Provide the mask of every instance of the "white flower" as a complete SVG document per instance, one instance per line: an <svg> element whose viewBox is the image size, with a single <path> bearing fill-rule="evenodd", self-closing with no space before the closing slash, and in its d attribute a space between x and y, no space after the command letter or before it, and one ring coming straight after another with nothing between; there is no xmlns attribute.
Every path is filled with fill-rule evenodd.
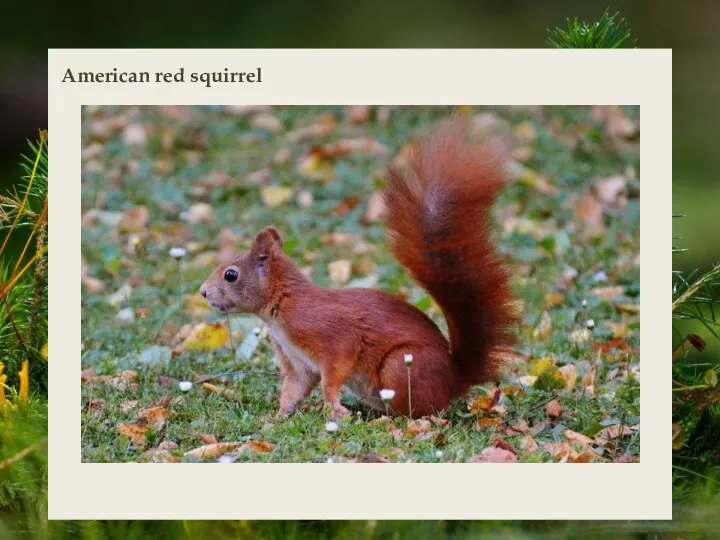
<svg viewBox="0 0 720 540"><path fill-rule="evenodd" d="M254 335L259 336L260 332L260 328L259 327L255 327L253 330Z"/></svg>
<svg viewBox="0 0 720 540"><path fill-rule="evenodd" d="M190 391L193 387L193 383L189 381L182 381L180 382L179 383L179 387L181 391L186 392Z"/></svg>
<svg viewBox="0 0 720 540"><path fill-rule="evenodd" d="M588 303L586 299L583 299L582 302L582 307L585 308L587 307Z"/></svg>
<svg viewBox="0 0 720 540"><path fill-rule="evenodd" d="M223 454L217 458L217 462L220 463L231 463L235 461L235 458L230 454Z"/></svg>
<svg viewBox="0 0 720 540"><path fill-rule="evenodd" d="M335 422L331 421L326 423L325 426L326 431L330 432L334 432L338 430L339 428L338 424Z"/></svg>
<svg viewBox="0 0 720 540"><path fill-rule="evenodd" d="M443 452L440 450L436 450L435 455L437 458L441 458L443 456Z"/></svg>
<svg viewBox="0 0 720 540"><path fill-rule="evenodd" d="M185 256L186 252L185 248L179 247L174 247L169 250L169 255L175 259L179 259Z"/></svg>
<svg viewBox="0 0 720 540"><path fill-rule="evenodd" d="M391 401L394 397L395 395L395 391L391 389L381 389L379 393L382 400L386 402L387 402Z"/></svg>
<svg viewBox="0 0 720 540"><path fill-rule="evenodd" d="M404 357L404 361L406 365L407 366L411 366L413 362L413 355L411 354L405 354Z"/></svg>
<svg viewBox="0 0 720 540"><path fill-rule="evenodd" d="M333 457L328 457L326 461L328 463L334 463L334 461Z"/></svg>
<svg viewBox="0 0 720 540"><path fill-rule="evenodd" d="M586 322L586 327L590 329L594 328L595 325L595 321L592 319L588 319Z"/></svg>

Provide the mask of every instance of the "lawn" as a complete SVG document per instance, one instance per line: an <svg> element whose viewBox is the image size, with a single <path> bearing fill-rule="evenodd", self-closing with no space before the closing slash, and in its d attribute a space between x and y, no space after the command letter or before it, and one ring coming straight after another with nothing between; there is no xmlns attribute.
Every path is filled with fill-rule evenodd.
<svg viewBox="0 0 720 540"><path fill-rule="evenodd" d="M198 460L284 462L405 462L508 461L535 462L639 461L639 108L574 107L271 107L89 107L83 108L82 201L82 460L88 462L185 461ZM281 382L265 327L251 316L225 316L210 309L197 290L217 263L248 247L256 231L273 223L284 237L284 249L316 283L329 287L366 286L401 294L445 328L441 312L392 257L385 241L380 199L385 164L414 137L453 112L470 117L475 134L489 136L509 153L508 183L493 214L499 246L513 264L513 289L523 305L516 360L509 365L498 387L477 387L441 415L412 421L402 417L389 418L363 408L349 396L342 399L354 414L330 427L317 390L292 418L275 420Z"/></svg>

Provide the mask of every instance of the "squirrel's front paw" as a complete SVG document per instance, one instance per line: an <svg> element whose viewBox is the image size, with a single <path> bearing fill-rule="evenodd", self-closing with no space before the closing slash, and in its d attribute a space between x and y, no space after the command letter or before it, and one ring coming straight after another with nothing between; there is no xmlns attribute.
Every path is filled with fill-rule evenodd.
<svg viewBox="0 0 720 540"><path fill-rule="evenodd" d="M294 407L286 406L284 407L280 407L276 413L275 413L274 417L276 420L280 420L286 418L290 416L294 413L295 409Z"/></svg>

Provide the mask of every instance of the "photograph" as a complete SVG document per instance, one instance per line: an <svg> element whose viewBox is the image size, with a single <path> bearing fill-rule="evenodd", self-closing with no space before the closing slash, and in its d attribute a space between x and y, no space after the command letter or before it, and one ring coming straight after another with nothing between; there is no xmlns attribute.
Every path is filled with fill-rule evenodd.
<svg viewBox="0 0 720 540"><path fill-rule="evenodd" d="M81 246L82 255L81 460L85 463L275 462L330 463L637 463L640 459L640 106L506 106L459 105L431 106L88 105L82 107Z"/></svg>

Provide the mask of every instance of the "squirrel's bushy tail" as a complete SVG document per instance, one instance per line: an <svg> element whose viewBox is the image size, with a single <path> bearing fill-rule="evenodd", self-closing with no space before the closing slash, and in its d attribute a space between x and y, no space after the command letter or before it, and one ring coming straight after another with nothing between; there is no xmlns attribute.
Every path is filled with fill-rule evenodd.
<svg viewBox="0 0 720 540"><path fill-rule="evenodd" d="M435 300L442 310L448 324L451 353L456 370L457 392L464 392L471 385L493 380L502 362L502 353L508 350L514 341L512 327L518 318L512 301L507 268L495 250L491 236L489 213L498 191L504 184L500 160L488 146L471 143L468 138L467 124L459 119L444 124L413 145L403 163L390 165L388 186L385 195L388 234L391 247L396 257Z"/></svg>

